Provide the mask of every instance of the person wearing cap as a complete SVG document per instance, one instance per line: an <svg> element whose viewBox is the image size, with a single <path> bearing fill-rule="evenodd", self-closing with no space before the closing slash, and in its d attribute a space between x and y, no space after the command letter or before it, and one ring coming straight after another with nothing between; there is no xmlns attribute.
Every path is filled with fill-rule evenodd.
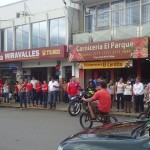
<svg viewBox="0 0 150 150"><path fill-rule="evenodd" d="M71 80L68 84L68 89L67 87L69 99L70 101L71 97L76 96L77 95L79 90L81 89L80 83L76 81L75 76L72 76Z"/></svg>
<svg viewBox="0 0 150 150"><path fill-rule="evenodd" d="M98 86L97 88L97 92L90 98L87 99L83 98L83 101L88 102L89 102L88 105L89 110L91 115L91 119L95 119L95 113L109 113L111 109L111 97L110 93L107 89L106 90L107 86L106 82L101 80L100 82L97 82Z"/></svg>

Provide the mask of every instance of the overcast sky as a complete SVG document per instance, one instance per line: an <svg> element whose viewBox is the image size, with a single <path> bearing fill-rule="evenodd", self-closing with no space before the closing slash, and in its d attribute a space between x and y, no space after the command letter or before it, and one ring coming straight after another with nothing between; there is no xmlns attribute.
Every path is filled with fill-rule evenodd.
<svg viewBox="0 0 150 150"><path fill-rule="evenodd" d="M0 0L0 6L6 5L12 3L19 1L22 1L20 0Z"/></svg>

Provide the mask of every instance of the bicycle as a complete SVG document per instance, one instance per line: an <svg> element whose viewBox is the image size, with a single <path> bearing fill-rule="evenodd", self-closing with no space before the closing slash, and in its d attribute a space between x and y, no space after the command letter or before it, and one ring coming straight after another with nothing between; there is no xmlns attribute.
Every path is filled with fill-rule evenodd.
<svg viewBox="0 0 150 150"><path fill-rule="evenodd" d="M83 129L88 129L92 128L94 122L98 122L103 124L104 125L110 123L118 122L118 119L116 117L111 115L107 113L97 113L95 114L95 118L93 121L91 118L90 112L88 108L89 107L83 107L85 111L86 112L83 112L80 116L80 124ZM82 103L84 104L87 102Z"/></svg>
<svg viewBox="0 0 150 150"><path fill-rule="evenodd" d="M150 101L146 102L146 103L148 106L145 112L141 113L137 118L142 120L148 118L150 118Z"/></svg>

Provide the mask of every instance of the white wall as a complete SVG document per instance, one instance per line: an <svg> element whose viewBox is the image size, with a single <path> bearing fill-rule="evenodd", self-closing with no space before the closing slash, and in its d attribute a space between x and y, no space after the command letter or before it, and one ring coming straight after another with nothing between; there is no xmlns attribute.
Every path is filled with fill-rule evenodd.
<svg viewBox="0 0 150 150"><path fill-rule="evenodd" d="M35 14L50 12L48 11L54 10L65 7L65 3L64 5L63 0L24 0L24 2L22 1L7 5L3 6L0 7L0 14L2 14L0 20L7 20L16 18L16 13L19 12L26 11L28 14L33 15L37 15ZM65 0L66 2L66 6L76 7L77 9L77 6L71 3L70 0Z"/></svg>
<svg viewBox="0 0 150 150"><path fill-rule="evenodd" d="M22 68L32 68L47 67L55 67L57 63L57 60L34 60L32 61L23 61L22 64Z"/></svg>

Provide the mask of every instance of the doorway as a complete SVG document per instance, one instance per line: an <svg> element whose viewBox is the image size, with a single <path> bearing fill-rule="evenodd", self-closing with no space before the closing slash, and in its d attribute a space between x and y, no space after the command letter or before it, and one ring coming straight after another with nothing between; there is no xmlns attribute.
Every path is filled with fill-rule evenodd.
<svg viewBox="0 0 150 150"><path fill-rule="evenodd" d="M47 80L47 68L32 68L31 71L31 77L33 77L34 75L34 77L42 82L42 81Z"/></svg>
<svg viewBox="0 0 150 150"><path fill-rule="evenodd" d="M65 79L68 83L70 81L72 74L72 66L66 66L65 69Z"/></svg>

